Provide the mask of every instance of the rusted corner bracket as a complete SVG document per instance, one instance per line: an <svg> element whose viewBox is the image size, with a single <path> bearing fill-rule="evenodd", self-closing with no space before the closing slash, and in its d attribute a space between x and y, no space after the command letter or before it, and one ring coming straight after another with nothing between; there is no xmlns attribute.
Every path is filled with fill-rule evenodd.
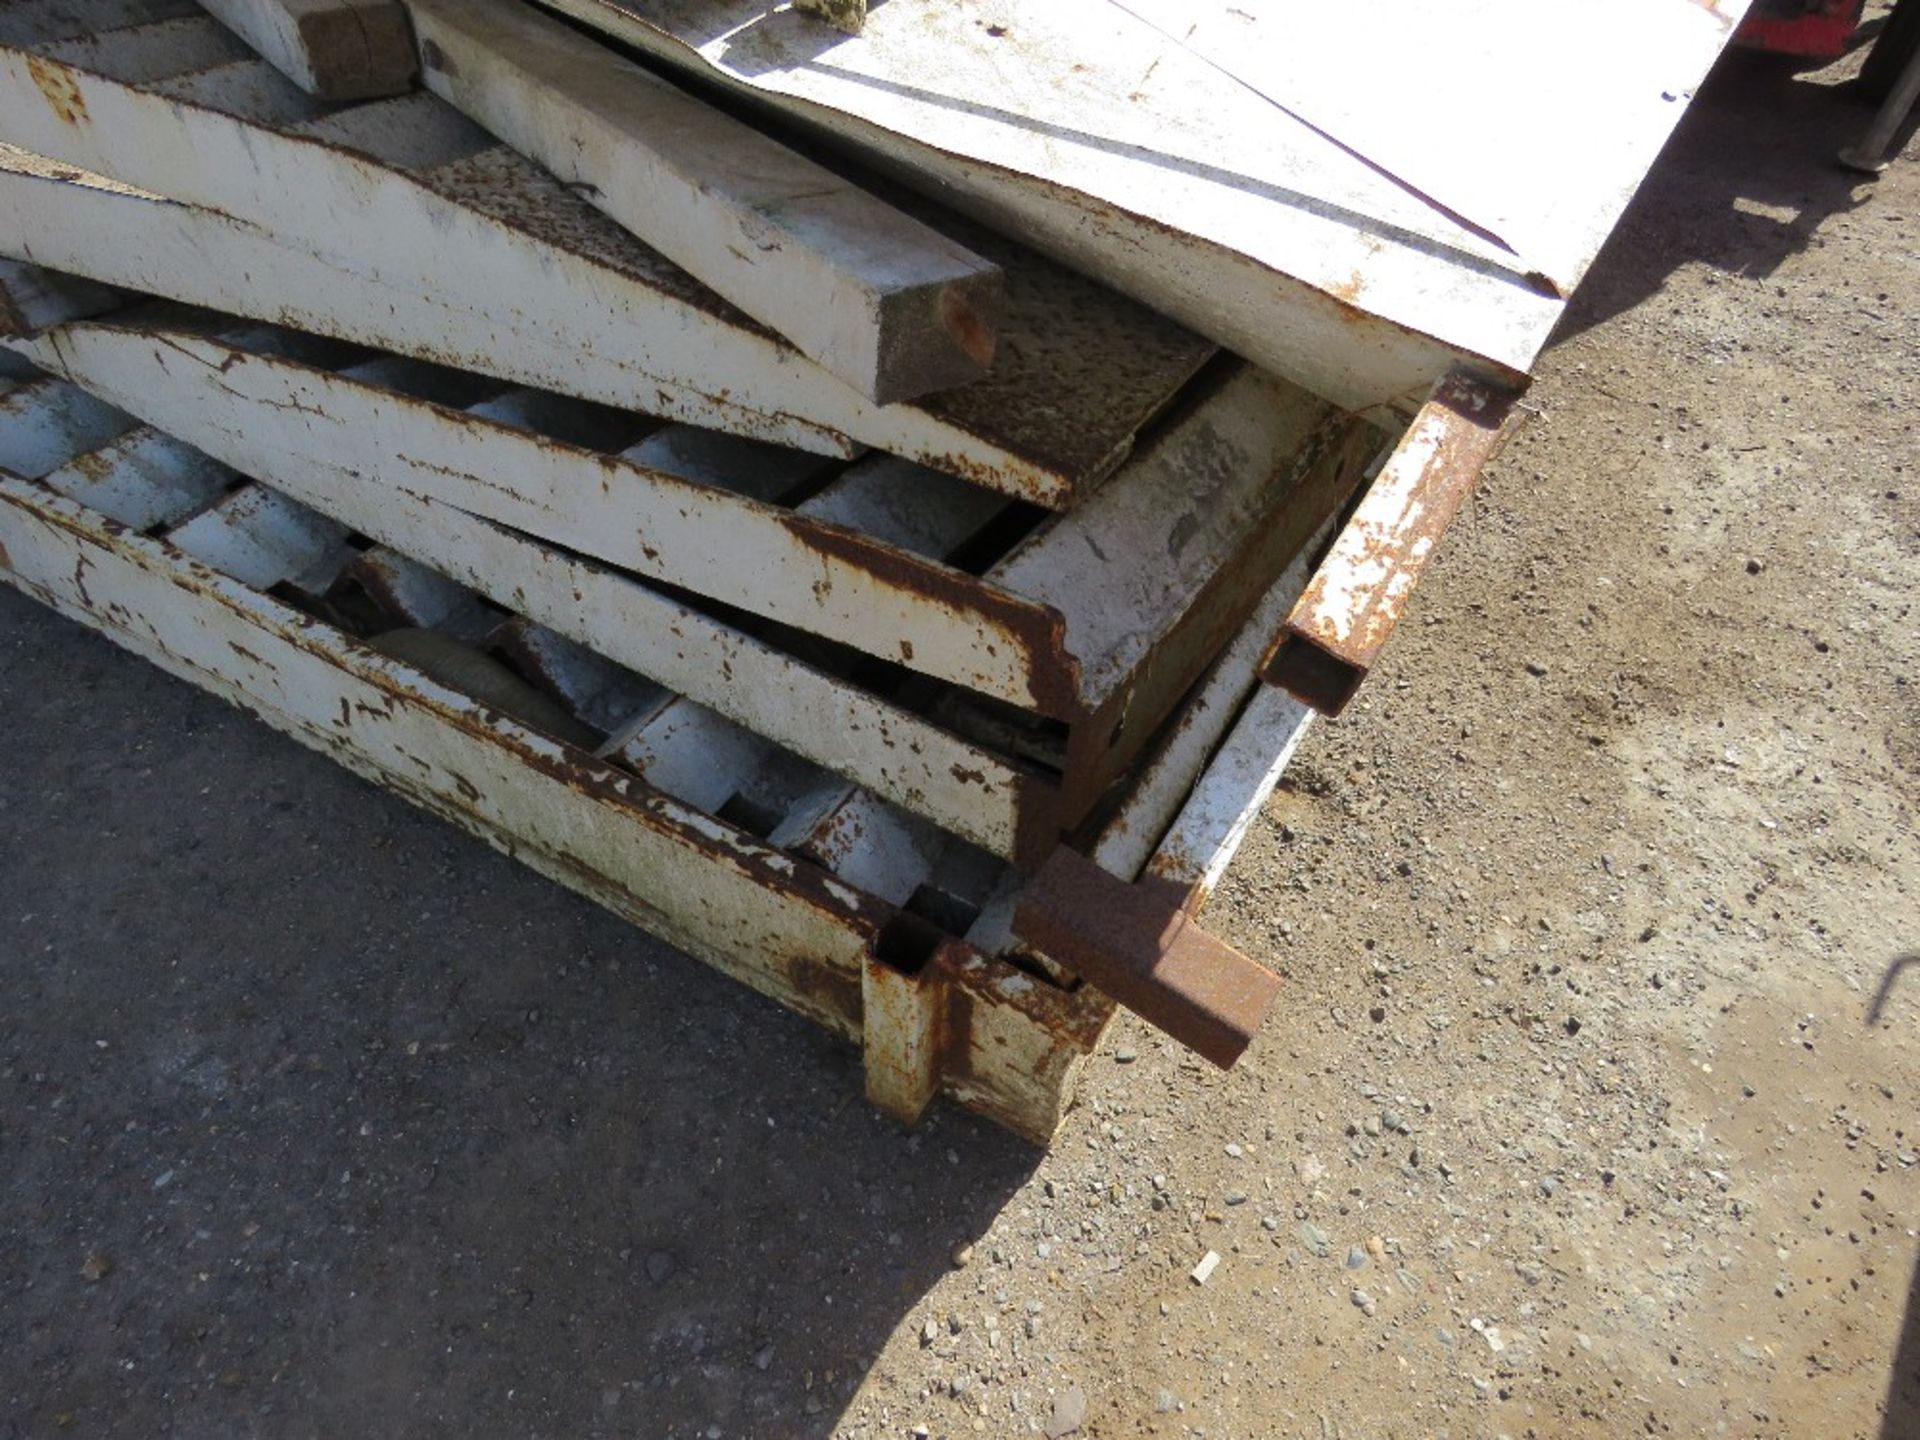
<svg viewBox="0 0 1920 1440"><path fill-rule="evenodd" d="M1026 888L1012 924L1015 935L1221 1068L1230 1068L1247 1048L1278 991L1279 977L1206 931L1185 908L1193 889L1167 880L1122 881L1077 851L1058 846Z"/></svg>
<svg viewBox="0 0 1920 1440"><path fill-rule="evenodd" d="M1433 556L1444 533L1502 439L1519 393L1456 373L1439 382L1376 477L1300 598L1261 667L1262 678L1326 715L1337 715L1358 691L1397 624L1411 591Z"/></svg>

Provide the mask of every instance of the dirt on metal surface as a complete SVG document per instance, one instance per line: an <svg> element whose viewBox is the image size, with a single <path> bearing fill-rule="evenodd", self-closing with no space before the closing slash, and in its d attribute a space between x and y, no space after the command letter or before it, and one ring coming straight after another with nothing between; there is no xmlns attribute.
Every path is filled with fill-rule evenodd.
<svg viewBox="0 0 1920 1440"><path fill-rule="evenodd" d="M1593 275L1527 403L1536 407L1453 530L1368 687L1340 721L1317 727L1206 915L1210 927L1287 977L1261 1039L1224 1077L1126 1021L1113 1030L1046 1156L941 1103L912 1135L867 1108L855 1051L16 595L0 592L0 1256L0 1434L359 1433L857 1437L1025 1435L1084 1409L1085 1437L1308 1437L1914 1436L1920 1348L1910 1297L1920 1217L1920 988L1899 958L1920 950L1920 483L1918 162L1910 155L1869 186L1829 167L1871 111L1813 75L1738 57L1709 87Z"/></svg>

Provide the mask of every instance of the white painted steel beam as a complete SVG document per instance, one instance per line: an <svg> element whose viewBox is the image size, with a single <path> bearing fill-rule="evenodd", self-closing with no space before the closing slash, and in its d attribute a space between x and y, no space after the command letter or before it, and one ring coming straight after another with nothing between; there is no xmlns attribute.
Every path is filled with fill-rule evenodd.
<svg viewBox="0 0 1920 1440"><path fill-rule="evenodd" d="M256 711L268 722L463 826L817 1021L845 1034L858 1035L857 980L865 939L877 926L857 895L624 776L567 754L557 743L487 713L484 707L270 599L138 535L109 536L79 507L14 480L0 479L0 534L11 582L174 673ZM642 897L670 899L657 908Z"/></svg>
<svg viewBox="0 0 1920 1440"><path fill-rule="evenodd" d="M681 427L662 428L617 456L586 451L507 424L497 399L475 406L465 417L382 385L382 372L324 370L243 350L188 327L157 324L76 328L29 348L39 361L101 394L113 396L186 439L259 470L287 453L403 488L424 499L457 507L591 556L835 639L1023 706L1049 698L1044 670L1058 647L1060 620L1050 609L996 588L980 587L925 556L837 527L863 518L851 508L854 474L796 514L765 502L820 473L818 458ZM865 462L897 481L893 511L926 524L935 506L964 504L969 492L998 510L995 494L880 456Z"/></svg>
<svg viewBox="0 0 1920 1440"><path fill-rule="evenodd" d="M799 758L763 749L731 763L732 784L789 817L775 835L811 835L816 853L807 861L506 719L481 704L150 538L109 526L89 510L30 482L0 476L0 572L30 594L488 840L750 985L864 1045L869 1098L908 1120L940 1092L1040 1142L1049 1136L1068 1099L1075 1068L1112 1014L1112 1004L1090 988L1064 989L1005 965L855 881L900 895L932 878L977 897L991 888L993 868L921 860L890 873L905 817L869 798L842 797L851 820L824 819ZM299 571L311 547L310 531L258 508L228 504L223 521L254 553L277 556L267 571ZM548 650L550 663L533 668L581 715L621 683L594 655ZM1259 638L1243 636L1203 692L1216 698L1210 712L1176 728L1218 734L1231 718L1226 693L1251 688ZM1213 767L1193 788L1212 814L1230 816L1234 768ZM1271 729L1248 711L1220 753L1252 754ZM729 732L681 728L673 744L692 757ZM1256 784L1224 833L1235 842L1266 789ZM1293 575L1261 609L1284 610L1300 577ZM84 441L77 439L56 469L83 469ZM928 836L909 845L920 856L943 843ZM93 467L110 472L127 461L103 456ZM523 637L535 647L552 647L536 630Z"/></svg>
<svg viewBox="0 0 1920 1440"><path fill-rule="evenodd" d="M837 175L518 0L405 0L418 40L425 86L575 188L605 213L870 400L884 405L979 379L990 366L1002 288L998 267Z"/></svg>
<svg viewBox="0 0 1920 1440"><path fill-rule="evenodd" d="M283 452L260 467L286 495L633 669L729 718L958 831L998 854L1031 853L1056 827L1053 789L1043 778L743 632L602 568L537 544L484 520L334 471L295 452Z"/></svg>
<svg viewBox="0 0 1920 1440"><path fill-rule="evenodd" d="M1292 512L1338 501L1301 495L1303 466L1333 438L1368 450L1373 435L1297 389L1243 367L1230 371L1081 507L1039 522L981 577L944 563L1004 507L998 494L888 456L865 458L791 509L773 503L795 485L818 486L822 463L806 455L671 425L613 456L552 438L597 422L597 444L619 445L621 416L569 416L560 397L495 392L460 416L427 401L459 402L457 377L429 371L433 396L409 394L407 366L377 359L337 372L266 352L264 342L209 334L208 326L149 306L27 343L25 353L101 395L241 468L268 474L288 456L362 480L368 477L1009 703L1076 724L1128 700L1129 755L1318 522ZM1158 672L1171 648L1179 660L1152 695L1132 700L1142 676Z"/></svg>
<svg viewBox="0 0 1920 1440"><path fill-rule="evenodd" d="M187 552L262 588L282 581L319 595L352 558L339 547L348 531L367 536L685 696L755 734L764 735L1005 857L1036 855L1060 830L1058 787L1048 777L746 632L585 559L546 546L464 510L334 465L324 428L291 433L278 445L262 445L257 434L214 426L193 427L186 438L238 472L272 476L272 491L245 486L198 516L172 538ZM134 419L66 381L48 376L0 398L0 418L1 461L20 473L42 474L74 448L89 448L133 427ZM219 368L185 347L160 347L176 364L203 375ZM265 553L251 536L270 540Z"/></svg>
<svg viewBox="0 0 1920 1440"><path fill-rule="evenodd" d="M263 62L233 56L237 42L205 16L33 45L0 46L0 141L121 183L103 188L15 156L9 184L29 213L0 205L0 254L35 259L100 280L295 323L633 408L841 455L868 444L1056 508L1111 473L1145 425L1205 361L1210 347L1158 316L1003 239L970 231L963 240L1005 271L1004 342L988 378L920 402L878 406L745 316L510 148L466 148L480 132L423 116L417 96L324 114L287 109L306 99ZM335 139L359 108L375 112L349 139ZM427 159L418 165L422 133L436 138Z"/></svg>
<svg viewBox="0 0 1920 1440"><path fill-rule="evenodd" d="M328 100L353 100L389 96L406 91L417 69L405 8L396 0L201 0L205 8L306 92Z"/></svg>
<svg viewBox="0 0 1920 1440"><path fill-rule="evenodd" d="M1245 367L1227 374L1090 503L1037 531L1037 552L1074 549L1057 563L1089 588L1062 587L1030 550L1016 547L1008 567L1043 591L1042 603L927 567L916 615L947 616L948 633L962 633L955 597L975 594L972 612L1003 620L1019 608L1116 646L1117 661L1041 650L1019 680L1070 721L1060 748L1030 746L1023 723L1005 724L957 692L919 714L589 562L550 550L478 514L531 523L499 499L539 470L552 446L490 462L471 449L483 427L447 414L432 418L456 449L439 451L333 400L334 376L275 356L256 357L187 328L86 324L26 345L30 353L243 472L266 474L302 501L609 655L1000 855L1032 862L1127 770L1262 592L1359 479L1377 435ZM866 554L861 568L891 578L918 549L958 545L987 513L946 477L930 476L925 510L880 483L900 462L878 457L858 464L791 514L770 516L762 532L830 554ZM765 604L766 557L738 549L731 529L684 527L680 544L640 532L641 568L711 591L720 577L740 585L717 596L793 626L818 609L819 566L806 561L790 568L792 607ZM880 564L878 540L803 528L817 507L899 546ZM918 630L896 631L886 626L857 636L916 663ZM614 474L595 456L573 493L606 496ZM298 382L234 407L261 376ZM605 540L568 530L560 541L603 549ZM604 534L616 536L623 517L610 509ZM684 502L661 507L688 520ZM411 457L397 474L388 456Z"/></svg>
<svg viewBox="0 0 1920 1440"><path fill-rule="evenodd" d="M503 378L623 405L645 404L659 412L825 453L848 454L853 448L842 436L793 415L766 416L729 402L651 385L646 375L615 359L625 343L616 318L602 314L570 339L485 315L417 281L396 281L338 266L306 246L284 243L265 231L209 209L186 205L0 145L0 253L118 286L287 323L305 330L462 365Z"/></svg>

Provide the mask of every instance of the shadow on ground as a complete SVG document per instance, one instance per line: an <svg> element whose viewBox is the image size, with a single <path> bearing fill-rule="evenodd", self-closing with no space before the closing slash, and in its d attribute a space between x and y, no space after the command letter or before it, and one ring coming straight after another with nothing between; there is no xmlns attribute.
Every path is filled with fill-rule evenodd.
<svg viewBox="0 0 1920 1440"><path fill-rule="evenodd" d="M964 1241L983 1231L1032 1168L1034 1151L949 1109L909 1136L862 1104L856 1054L519 866L7 590L0 590L0 1398L0 1435L94 1434L825 1435L885 1341Z"/></svg>
<svg viewBox="0 0 1920 1440"><path fill-rule="evenodd" d="M1893 1358L1884 1404L1879 1440L1909 1440L1920 1433L1920 1262L1914 1267L1898 1344Z"/></svg>
<svg viewBox="0 0 1920 1440"><path fill-rule="evenodd" d="M1881 1440L1907 1440L1920 1435L1920 1257L1913 1268L1897 1344L1890 1367L1880 1431ZM1896 956L1888 965L1868 1005L1864 1019L1868 1029L1881 1024L1890 995L1913 968L1920 965L1920 950Z"/></svg>
<svg viewBox="0 0 1920 1440"><path fill-rule="evenodd" d="M1873 180L1837 166L1838 150L1860 139L1875 110L1853 87L1822 74L1800 73L1782 57L1735 50L1723 55L1572 302L1554 340L1558 343L1656 297L1675 268L1694 262L1749 279L1768 277L1793 255L1819 242L1823 226L1873 197ZM1705 215L1704 223L1676 223L1676 217ZM1900 134L1910 140L1920 114Z"/></svg>

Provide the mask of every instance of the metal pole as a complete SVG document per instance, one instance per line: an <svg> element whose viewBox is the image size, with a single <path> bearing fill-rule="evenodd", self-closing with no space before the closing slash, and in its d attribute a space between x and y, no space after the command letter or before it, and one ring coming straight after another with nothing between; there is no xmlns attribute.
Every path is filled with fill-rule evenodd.
<svg viewBox="0 0 1920 1440"><path fill-rule="evenodd" d="M1842 166L1870 174L1878 174L1886 168L1892 157L1890 151L1896 131L1920 99L1920 47L1908 59L1899 79L1877 113L1872 124L1859 144L1841 149L1838 158Z"/></svg>

